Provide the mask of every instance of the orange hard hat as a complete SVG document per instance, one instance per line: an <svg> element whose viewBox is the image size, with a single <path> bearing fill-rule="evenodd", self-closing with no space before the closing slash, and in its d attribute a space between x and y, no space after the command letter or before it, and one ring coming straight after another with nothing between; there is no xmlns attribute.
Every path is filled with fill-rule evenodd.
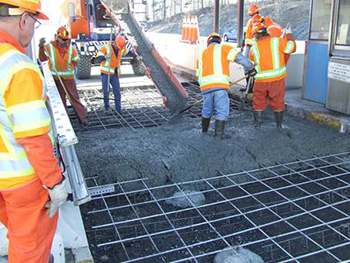
<svg viewBox="0 0 350 263"><path fill-rule="evenodd" d="M16 14L13 13L13 15L16 15L21 14L26 11L29 12L36 14L38 19L48 20L49 19L45 14L40 11L41 9L41 1L39 0L0 0L0 3L11 5L17 7L19 7L20 10L21 8L23 12Z"/></svg>
<svg viewBox="0 0 350 263"><path fill-rule="evenodd" d="M208 37L207 42L207 46L209 46L210 42L215 38L219 44L220 43L221 43L222 40L220 34L216 33L211 33Z"/></svg>
<svg viewBox="0 0 350 263"><path fill-rule="evenodd" d="M248 15L252 16L253 15L259 13L259 9L257 5L253 4L251 4L248 10Z"/></svg>
<svg viewBox="0 0 350 263"><path fill-rule="evenodd" d="M58 28L56 34L56 36L61 38L65 40L69 39L69 33L67 29L64 27L62 26Z"/></svg>
<svg viewBox="0 0 350 263"><path fill-rule="evenodd" d="M253 34L259 33L263 33L265 31L266 33L266 28L264 24L262 23L255 23L254 25L253 23L253 28L252 30Z"/></svg>
<svg viewBox="0 0 350 263"><path fill-rule="evenodd" d="M126 42L125 38L122 36L117 36L115 39L115 43L117 47L117 48L121 50L125 48Z"/></svg>

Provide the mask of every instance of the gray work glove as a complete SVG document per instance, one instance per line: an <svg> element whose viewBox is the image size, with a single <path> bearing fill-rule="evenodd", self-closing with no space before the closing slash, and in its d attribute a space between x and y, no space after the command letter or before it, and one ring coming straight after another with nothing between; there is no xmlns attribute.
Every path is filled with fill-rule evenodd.
<svg viewBox="0 0 350 263"><path fill-rule="evenodd" d="M39 48L43 48L46 42L45 38L41 38L39 41Z"/></svg>
<svg viewBox="0 0 350 263"><path fill-rule="evenodd" d="M50 199L45 205L47 209L47 213L51 219L52 218L53 218L56 212L62 204L66 201L68 194L65 183L65 182L64 178L63 181L57 184L51 189L45 186L43 187L47 189Z"/></svg>
<svg viewBox="0 0 350 263"><path fill-rule="evenodd" d="M289 23L286 28L284 28L283 32L284 30L284 34L292 34L292 31L291 26Z"/></svg>

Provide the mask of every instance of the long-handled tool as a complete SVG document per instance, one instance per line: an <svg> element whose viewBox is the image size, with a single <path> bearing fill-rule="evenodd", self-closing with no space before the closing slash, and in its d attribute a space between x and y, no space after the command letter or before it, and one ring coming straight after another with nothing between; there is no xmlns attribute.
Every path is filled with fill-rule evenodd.
<svg viewBox="0 0 350 263"><path fill-rule="evenodd" d="M181 110L177 111L170 117L168 122L170 123L174 123L176 120L180 118L181 114L195 106L199 105L202 101L203 103L203 98L193 104L188 106L185 108ZM241 81L247 78L247 76L243 76L243 77L237 80L230 84L230 86L229 91L231 87Z"/></svg>

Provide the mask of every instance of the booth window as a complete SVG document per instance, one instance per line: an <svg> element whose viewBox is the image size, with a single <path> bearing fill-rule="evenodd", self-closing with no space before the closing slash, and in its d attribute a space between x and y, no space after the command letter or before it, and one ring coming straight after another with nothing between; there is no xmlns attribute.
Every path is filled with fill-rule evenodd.
<svg viewBox="0 0 350 263"><path fill-rule="evenodd" d="M313 0L312 3L312 11L311 26L310 39L313 40L328 40L329 34L330 21L331 9L331 0Z"/></svg>
<svg viewBox="0 0 350 263"><path fill-rule="evenodd" d="M337 28L336 35L336 45L350 45L350 22L349 18L350 10L350 1L340 0L339 5L339 12Z"/></svg>

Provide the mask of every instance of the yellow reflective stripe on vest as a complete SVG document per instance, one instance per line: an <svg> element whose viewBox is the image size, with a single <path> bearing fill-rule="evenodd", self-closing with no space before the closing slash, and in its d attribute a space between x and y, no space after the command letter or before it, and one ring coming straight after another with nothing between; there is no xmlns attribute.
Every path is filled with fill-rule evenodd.
<svg viewBox="0 0 350 263"><path fill-rule="evenodd" d="M200 85L200 86L204 86L210 84L219 84L217 85L224 84L229 84L229 77L225 75L209 75L211 76L201 77L198 81Z"/></svg>
<svg viewBox="0 0 350 263"><path fill-rule="evenodd" d="M254 44L251 49L254 59L257 64L256 68L257 72L260 72L260 55L259 50L257 46L257 44Z"/></svg>
<svg viewBox="0 0 350 263"><path fill-rule="evenodd" d="M273 69L279 69L280 67L279 47L279 38L271 38L271 47L272 53L273 65Z"/></svg>
<svg viewBox="0 0 350 263"><path fill-rule="evenodd" d="M237 55L241 52L235 49L231 49L227 57L228 60L233 62L235 61L237 56Z"/></svg>
<svg viewBox="0 0 350 263"><path fill-rule="evenodd" d="M29 110L31 110L37 108L46 107L45 102L41 100L36 100L38 101L32 101L27 103L23 103L18 105L12 106L7 108L7 112L9 115L22 112Z"/></svg>
<svg viewBox="0 0 350 263"><path fill-rule="evenodd" d="M285 49L284 52L285 53L289 54L292 53L293 48L294 50L295 45L294 41L288 41Z"/></svg>
<svg viewBox="0 0 350 263"><path fill-rule="evenodd" d="M214 75L222 75L223 73L222 62L222 54L221 50L222 46L220 45L214 44L213 59L212 57L214 69Z"/></svg>
<svg viewBox="0 0 350 263"><path fill-rule="evenodd" d="M27 158L27 156L24 150L22 152L16 153L0 153L0 160L16 160L23 159Z"/></svg>
<svg viewBox="0 0 350 263"><path fill-rule="evenodd" d="M115 69L113 68L102 66L100 66L100 70L102 71L102 70L107 72L110 73L114 73Z"/></svg>
<svg viewBox="0 0 350 263"><path fill-rule="evenodd" d="M256 76L255 74L255 79L261 79L272 78L280 76L286 73L286 68L285 66L283 67L278 69L267 71L259 72Z"/></svg>
<svg viewBox="0 0 350 263"><path fill-rule="evenodd" d="M49 126L51 123L51 119L49 118L46 119L34 122L26 123L28 124L16 125L14 127L14 133L17 133L30 130L41 128L47 126Z"/></svg>
<svg viewBox="0 0 350 263"><path fill-rule="evenodd" d="M35 174L35 172L33 168L29 168L19 171L11 171L9 172L5 171L1 171L0 169L0 178L4 179L8 178L12 178L21 177L27 176Z"/></svg>

